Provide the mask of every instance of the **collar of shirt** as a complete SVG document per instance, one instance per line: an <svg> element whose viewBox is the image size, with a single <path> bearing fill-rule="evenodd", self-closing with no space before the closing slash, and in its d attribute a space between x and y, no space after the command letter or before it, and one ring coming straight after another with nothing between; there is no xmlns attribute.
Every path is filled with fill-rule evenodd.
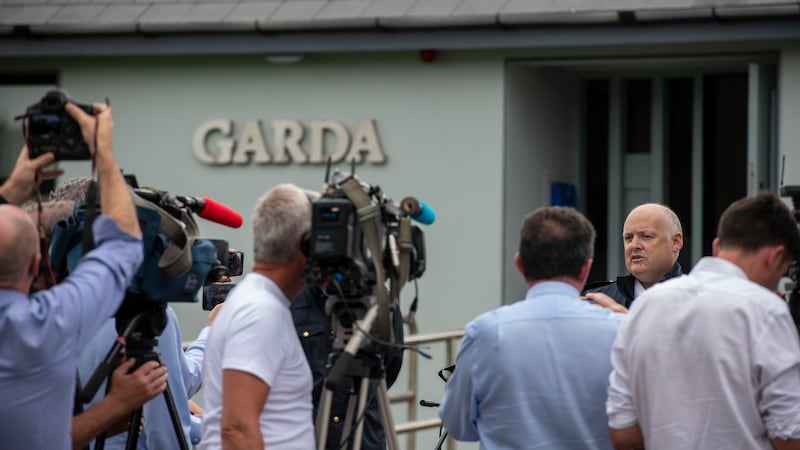
<svg viewBox="0 0 800 450"><path fill-rule="evenodd" d="M526 299L530 299L530 298L543 295L552 296L563 296L575 299L579 299L579 292L575 287L567 283L559 281L544 281L536 284L527 291Z"/></svg>
<svg viewBox="0 0 800 450"><path fill-rule="evenodd" d="M252 278L254 284L256 284L281 301L288 309L290 306L290 301L285 295L281 289L269 278L261 274L252 272L245 277L247 278Z"/></svg>
<svg viewBox="0 0 800 450"><path fill-rule="evenodd" d="M702 257L693 268L691 272L698 272L709 271L727 276L736 277L744 280L748 280L747 276L740 267L733 263L724 259L716 257Z"/></svg>

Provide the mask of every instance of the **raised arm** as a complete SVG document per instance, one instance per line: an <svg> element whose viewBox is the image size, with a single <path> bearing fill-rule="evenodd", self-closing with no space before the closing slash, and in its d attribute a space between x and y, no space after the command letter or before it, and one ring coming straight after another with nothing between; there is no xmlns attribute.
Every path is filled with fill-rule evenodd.
<svg viewBox="0 0 800 450"><path fill-rule="evenodd" d="M89 115L75 105L69 103L64 107L74 119L80 124L83 137L94 157L100 195L101 211L117 223L122 230L133 236L140 236L141 232L131 194L114 157L112 149L112 139L114 124L112 119L110 107L97 103L93 104L95 111L95 116Z"/></svg>
<svg viewBox="0 0 800 450"><path fill-rule="evenodd" d="M55 156L52 152L45 153L32 160L29 157L28 147L24 146L21 151L16 163L13 171L7 180L0 187L0 196L6 202L10 204L20 205L33 194L38 183L46 180L55 178L64 172L58 169L42 170L47 166L51 164L55 161Z"/></svg>

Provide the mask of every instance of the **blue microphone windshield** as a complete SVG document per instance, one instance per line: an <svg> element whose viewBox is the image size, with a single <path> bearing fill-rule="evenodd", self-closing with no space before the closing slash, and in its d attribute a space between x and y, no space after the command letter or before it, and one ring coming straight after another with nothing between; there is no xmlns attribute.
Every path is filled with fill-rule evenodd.
<svg viewBox="0 0 800 450"><path fill-rule="evenodd" d="M416 199L415 197L407 197L402 200L401 205L402 209L415 220L420 223L427 225L432 224L435 220L435 212L425 203Z"/></svg>
<svg viewBox="0 0 800 450"><path fill-rule="evenodd" d="M436 215L432 208L429 207L426 203L422 201L418 201L420 206L420 210L418 214L412 216L413 219L425 225L429 225L433 224L436 218Z"/></svg>

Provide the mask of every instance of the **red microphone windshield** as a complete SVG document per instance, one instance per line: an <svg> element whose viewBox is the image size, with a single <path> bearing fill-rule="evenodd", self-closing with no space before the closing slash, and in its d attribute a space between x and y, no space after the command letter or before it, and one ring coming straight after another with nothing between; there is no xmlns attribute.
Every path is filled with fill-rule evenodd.
<svg viewBox="0 0 800 450"><path fill-rule="evenodd" d="M239 213L228 207L207 197L202 197L205 205L197 214L204 219L233 228L239 228L243 222L243 218Z"/></svg>

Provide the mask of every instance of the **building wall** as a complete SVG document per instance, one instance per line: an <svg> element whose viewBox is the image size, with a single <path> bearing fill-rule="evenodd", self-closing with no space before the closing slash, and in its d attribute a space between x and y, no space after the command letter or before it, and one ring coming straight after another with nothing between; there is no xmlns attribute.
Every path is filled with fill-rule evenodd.
<svg viewBox="0 0 800 450"><path fill-rule="evenodd" d="M575 75L556 68L542 68L527 62L512 61L507 64L506 84L505 157L504 231L505 261L512 261L518 247L521 221L524 215L536 208L551 204L551 183L567 183L577 185L578 125L580 88ZM527 291L527 286L521 274L510 264L504 274L504 300L509 303L524 298Z"/></svg>
<svg viewBox="0 0 800 450"><path fill-rule="evenodd" d="M800 43L786 47L781 53L778 77L778 150L781 157L778 161L785 161L785 167L783 171L783 180L785 185L800 185L800 126L797 126L800 122Z"/></svg>
<svg viewBox="0 0 800 450"><path fill-rule="evenodd" d="M501 280L502 110L503 63L501 59L452 54L431 64L422 63L414 52L401 54L313 56L296 65L272 65L260 57L182 58L115 58L87 60L76 59L33 63L14 62L16 68L58 68L64 88L78 101L111 100L115 123L115 151L124 172L136 174L141 185L151 185L171 193L213 197L242 213L247 224L237 231L200 220L203 236L228 239L231 246L244 251L248 268L252 261L250 223L252 207L259 196L274 183L289 181L311 189L320 189L325 173L325 166L308 164L208 166L198 161L191 150L192 136L198 125L210 119L226 118L234 121L234 138L240 135L245 120L260 119L269 145L273 142L269 122L275 119L297 119L306 125L314 119L336 119L353 131L361 119L374 118L388 161L383 165L361 164L355 171L363 181L379 185L387 196L397 201L410 194L425 201L437 212L437 222L424 227L428 258L427 271L420 281L420 304L418 318L421 332L459 328L471 317L498 304ZM198 305L178 305L186 338L190 337L202 326L203 314ZM16 104L19 111L38 98L11 95L1 99L4 105ZM62 162L70 176L88 170L88 162ZM349 172L349 163L337 167Z"/></svg>
<svg viewBox="0 0 800 450"><path fill-rule="evenodd" d="M250 222L255 201L273 184L290 181L309 189L321 189L326 167L308 164L207 166L196 159L192 150L192 137L199 124L214 119L231 119L234 123L233 137L239 137L246 120L261 119L269 146L273 141L269 124L274 119L296 119L307 125L311 120L336 119L353 131L361 119L374 118L387 159L384 165L360 164L355 170L361 180L380 186L388 197L398 201L412 194L430 205L438 215L435 224L423 227L427 249L427 271L419 281L418 325L420 333L459 329L473 317L500 304L504 266L502 237L503 149L503 59L495 56L443 55L432 64L423 63L415 53L313 56L295 65L272 65L260 57L74 59L8 62L16 69L58 69L63 87L79 102L110 100L115 124L114 149L123 170L136 175L140 184L153 186L177 194L211 197L241 212L246 224L236 231L198 218L203 237L228 239L230 246L244 251L247 270L252 263ZM433 348L434 360L422 360L419 374L424 386L420 397L438 401L444 388L435 373L445 365L443 352ZM8 87L0 90L0 102L7 111L19 113L45 93L45 88ZM184 340L194 339L207 317L198 304L173 304L180 317ZM88 174L90 162L63 162L68 176ZM407 285L401 298L405 312L414 296L414 285ZM19 146L4 150L4 161L15 161ZM349 163L336 166L349 172ZM419 415L435 416L434 409Z"/></svg>

